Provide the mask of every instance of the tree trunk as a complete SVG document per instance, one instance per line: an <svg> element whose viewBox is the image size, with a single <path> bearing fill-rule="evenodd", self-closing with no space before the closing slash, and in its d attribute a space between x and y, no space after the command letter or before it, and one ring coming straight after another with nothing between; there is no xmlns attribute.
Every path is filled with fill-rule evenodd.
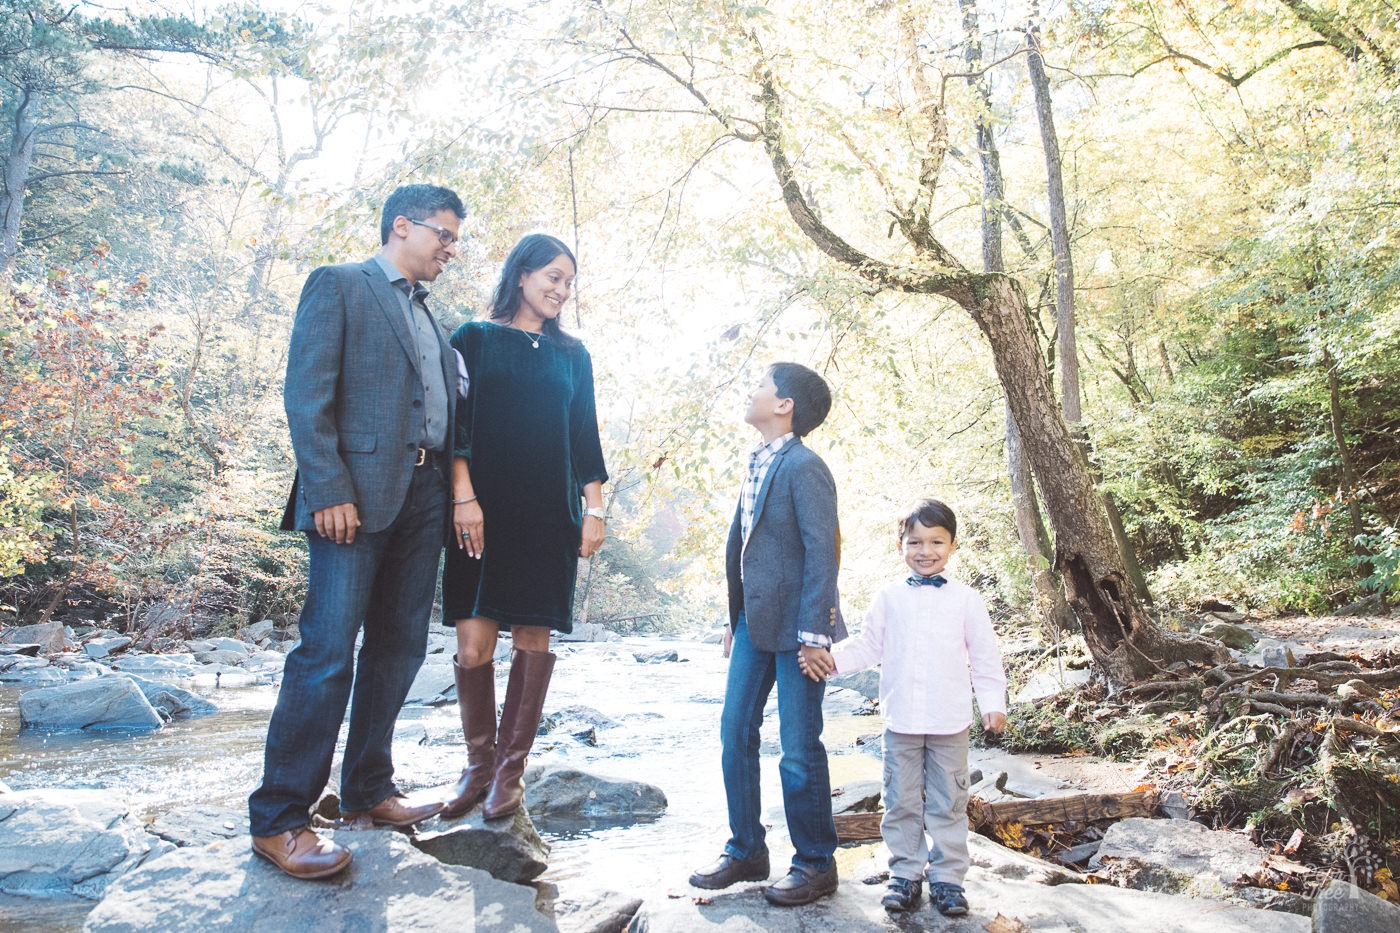
<svg viewBox="0 0 1400 933"><path fill-rule="evenodd" d="M1329 393L1329 417L1331 429L1339 460L1338 497L1346 500L1353 554L1364 559L1367 555L1366 549L1355 540L1364 530L1358 491L1359 482L1345 433L1345 420L1340 399L1341 393L1336 361L1328 348L1323 347L1322 361L1326 371ZM1368 562L1360 568L1362 576L1370 575L1370 566Z"/></svg>
<svg viewBox="0 0 1400 933"><path fill-rule="evenodd" d="M1081 396L1077 350L1073 265L1063 181L1062 162L1055 126L1049 85L1036 24L1033 19L1025 29L1028 70L1034 95L1046 166L1047 187L1056 288L1056 311L1062 412L1067 423L1087 452L1087 441L1082 432ZM1140 598L1151 604L1150 591L1131 542L1126 535L1116 503L1108 493L1102 493L1107 519L1129 580Z"/></svg>
<svg viewBox="0 0 1400 933"><path fill-rule="evenodd" d="M1055 404L1027 318L1026 298L1015 281L1003 275L981 278L977 301L967 309L990 343L995 364L1056 534L1055 568L1063 574L1069 603L1079 620L1088 645L1100 669L1112 682L1130 683L1179 660L1222 661L1225 652L1217 643L1194 636L1175 635L1158 628L1133 590L1082 452L1071 436Z"/></svg>
<svg viewBox="0 0 1400 933"><path fill-rule="evenodd" d="M1056 314L1058 338L1058 359L1061 383L1061 405L1065 420L1073 426L1082 422L1074 304L1074 277L1063 182L1062 163L1054 121L1048 80L1039 42L1038 29L1033 21L1026 26L1027 63L1041 136L1045 162L1056 291Z"/></svg>
<svg viewBox="0 0 1400 933"><path fill-rule="evenodd" d="M1051 545L1038 506L1034 484L1015 422L1008 407L1006 414L1006 446L1014 525L1025 556L1032 587L1032 605L1044 631L1048 634L1075 630L1076 625L1059 581L1051 568ZM983 183L981 214L983 269L987 272L1004 272L1004 258L1001 222L1004 209L1004 178L991 122L991 98L989 85L983 70L981 38L976 0L959 0L967 44L966 59L971 82L978 97L978 115L975 122Z"/></svg>
<svg viewBox="0 0 1400 933"><path fill-rule="evenodd" d="M6 159L4 177L4 191L0 193L0 265L0 273L9 268L20 249L20 229L26 191L32 163L37 132L37 114L42 102L41 94L22 90L14 117L12 136Z"/></svg>
<svg viewBox="0 0 1400 933"><path fill-rule="evenodd" d="M1007 455L1015 526L1019 541L1027 557L1035 610L1047 635L1075 631L1078 626L1064 594L1061 582L1051 568L1052 546L1037 503L1030 467L1026 460L1019 432L1009 407L1006 413L1007 425L1006 429Z"/></svg>

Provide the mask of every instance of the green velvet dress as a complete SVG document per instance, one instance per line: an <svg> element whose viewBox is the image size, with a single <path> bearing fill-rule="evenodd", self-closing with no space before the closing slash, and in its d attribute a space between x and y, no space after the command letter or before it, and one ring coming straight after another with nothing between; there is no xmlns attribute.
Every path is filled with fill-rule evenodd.
<svg viewBox="0 0 1400 933"><path fill-rule="evenodd" d="M478 320L460 326L451 337L451 345L463 356L469 378L468 395L457 404L454 453L469 460L473 488L483 512L484 553L476 560L454 545L448 546L443 575L444 624L476 616L492 619L505 630L514 625L546 626L559 632L571 632L573 599L582 526L582 489L587 483L607 480L597 423L591 358L583 345Z"/></svg>

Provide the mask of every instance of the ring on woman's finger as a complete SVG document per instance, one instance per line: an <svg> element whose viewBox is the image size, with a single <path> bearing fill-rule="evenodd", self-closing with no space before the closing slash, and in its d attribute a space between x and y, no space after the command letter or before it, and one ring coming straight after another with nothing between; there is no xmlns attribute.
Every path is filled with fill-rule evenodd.
<svg viewBox="0 0 1400 933"><path fill-rule="evenodd" d="M469 531L464 531L460 533L463 538L467 538L471 537L471 535Z"/></svg>

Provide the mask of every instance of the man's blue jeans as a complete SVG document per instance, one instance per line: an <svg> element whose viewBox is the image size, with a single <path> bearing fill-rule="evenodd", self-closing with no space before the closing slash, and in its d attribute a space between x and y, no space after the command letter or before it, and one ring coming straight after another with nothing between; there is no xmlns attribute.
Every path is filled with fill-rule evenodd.
<svg viewBox="0 0 1400 933"><path fill-rule="evenodd" d="M339 729L350 701L350 724L341 774L341 809L349 811L369 809L395 793L391 747L395 721L423 660L445 527L446 479L434 465L416 468L402 511L386 529L371 534L360 532L351 544L336 544L314 532L307 533L310 560L308 590L299 623L301 640L286 658L281 689L268 728L262 785L250 796L250 831L253 836L271 836L309 823L309 812L328 782ZM364 635L357 660L354 641L363 624Z"/></svg>
<svg viewBox="0 0 1400 933"><path fill-rule="evenodd" d="M745 617L741 612L733 630L733 641L721 724L722 766L732 836L724 850L734 858L751 859L766 852L765 831L761 821L759 760L760 732L766 701L776 683L782 755L779 768L789 834L795 850L793 865L820 872L833 867L837 836L833 820L827 754L820 737L823 728L822 703L826 682L809 680L799 669L797 650L774 653L756 650L750 639Z"/></svg>

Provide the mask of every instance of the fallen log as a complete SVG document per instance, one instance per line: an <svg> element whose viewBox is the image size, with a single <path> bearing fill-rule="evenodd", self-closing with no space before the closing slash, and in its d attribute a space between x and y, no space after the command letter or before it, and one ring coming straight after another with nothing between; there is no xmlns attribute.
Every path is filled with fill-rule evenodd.
<svg viewBox="0 0 1400 933"><path fill-rule="evenodd" d="M989 802L976 797L970 797L968 808L969 822L974 830L1009 823L1025 825L1041 825L1074 821L1087 822L1096 820L1155 816L1158 812L1158 799L1155 791L1138 791L1118 794L1082 794Z"/></svg>
<svg viewBox="0 0 1400 933"><path fill-rule="evenodd" d="M1153 790L1113 794L1083 794L1025 799L989 801L975 795L970 797L967 810L970 827L975 831L1001 824L1041 825L1074 821L1088 822L1094 820L1157 816L1159 811L1157 794ZM884 812L836 814L834 818L840 843L876 842L880 837L880 823Z"/></svg>

